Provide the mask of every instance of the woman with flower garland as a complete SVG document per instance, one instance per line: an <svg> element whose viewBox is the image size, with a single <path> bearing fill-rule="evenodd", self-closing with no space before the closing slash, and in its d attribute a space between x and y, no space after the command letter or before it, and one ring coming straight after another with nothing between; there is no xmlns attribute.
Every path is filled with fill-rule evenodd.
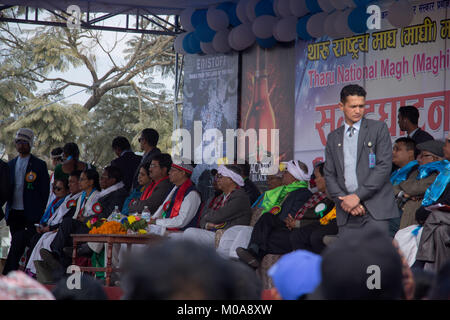
<svg viewBox="0 0 450 320"><path fill-rule="evenodd" d="M44 265L40 255L40 249L44 248L50 251L50 245L56 235L56 233L65 215L69 212L71 208L76 206L78 198L81 196L81 190L79 186L80 171L75 171L70 174L67 187L69 194L65 197L63 202L49 219L48 218L47 226L39 240L34 247L27 265L26 269L38 276L38 280L45 280L47 278L45 270L49 267ZM64 191L58 188L59 181L56 180L55 194L59 197L59 193Z"/></svg>

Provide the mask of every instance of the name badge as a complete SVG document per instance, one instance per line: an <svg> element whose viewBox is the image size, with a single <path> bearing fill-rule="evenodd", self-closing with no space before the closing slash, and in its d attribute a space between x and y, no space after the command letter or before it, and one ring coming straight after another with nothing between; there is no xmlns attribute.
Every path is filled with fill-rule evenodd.
<svg viewBox="0 0 450 320"><path fill-rule="evenodd" d="M376 155L372 152L370 152L369 155L369 168L371 168L371 169L375 167L376 161Z"/></svg>

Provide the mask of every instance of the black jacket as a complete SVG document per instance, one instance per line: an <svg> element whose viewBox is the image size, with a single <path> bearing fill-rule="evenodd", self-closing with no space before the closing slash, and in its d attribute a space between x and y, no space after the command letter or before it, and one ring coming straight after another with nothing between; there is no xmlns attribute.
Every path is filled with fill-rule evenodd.
<svg viewBox="0 0 450 320"><path fill-rule="evenodd" d="M108 218L109 216L113 211L116 205L117 207L118 205L119 211L122 208L125 200L128 196L128 192L125 188L121 188L108 194L105 196L98 199L98 201L101 205L102 207L102 211L99 215L99 218Z"/></svg>
<svg viewBox="0 0 450 320"><path fill-rule="evenodd" d="M4 213L2 209L3 206L10 197L11 188L10 185L10 175L9 168L6 162L0 160L0 222L4 217Z"/></svg>
<svg viewBox="0 0 450 320"><path fill-rule="evenodd" d="M128 151L119 157L111 161L111 166L116 166L121 170L123 177L123 182L127 191L130 191L132 184L134 176L142 160L142 156L136 155L133 151Z"/></svg>
<svg viewBox="0 0 450 320"><path fill-rule="evenodd" d="M284 201L281 206L281 210L277 217L283 221L284 221L290 213L293 218L297 212L306 202L313 194L306 188L301 188L296 190L289 193L287 197Z"/></svg>
<svg viewBox="0 0 450 320"><path fill-rule="evenodd" d="M434 140L433 136L432 136L428 133L420 128L418 128L418 129L411 138L415 141L416 145L430 140Z"/></svg>

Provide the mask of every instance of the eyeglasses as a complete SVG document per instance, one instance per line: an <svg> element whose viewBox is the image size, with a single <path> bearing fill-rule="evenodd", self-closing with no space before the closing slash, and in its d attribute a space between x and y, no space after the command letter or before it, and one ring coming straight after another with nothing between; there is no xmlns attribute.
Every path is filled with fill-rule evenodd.
<svg viewBox="0 0 450 320"><path fill-rule="evenodd" d="M149 166L150 168L159 167L159 165L154 164L150 164Z"/></svg>
<svg viewBox="0 0 450 320"><path fill-rule="evenodd" d="M422 158L429 157L433 157L434 159L435 156L431 154L422 154L422 153L417 156Z"/></svg>
<svg viewBox="0 0 450 320"><path fill-rule="evenodd" d="M63 188L55 186L53 188L54 191L59 191L63 190Z"/></svg>

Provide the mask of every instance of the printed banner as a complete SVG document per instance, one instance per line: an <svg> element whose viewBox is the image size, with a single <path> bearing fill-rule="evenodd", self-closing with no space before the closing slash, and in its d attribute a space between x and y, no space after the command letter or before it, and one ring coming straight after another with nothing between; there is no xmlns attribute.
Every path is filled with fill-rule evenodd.
<svg viewBox="0 0 450 320"><path fill-rule="evenodd" d="M313 161L324 160L324 150L328 133L343 125L343 115L338 106L341 88L349 84L358 84L366 88L366 118L384 121L389 128L393 141L406 133L400 131L397 121L398 109L405 105L415 105L420 111L419 126L438 139L444 138L450 130L450 51L448 47L450 35L450 19L446 19L450 8L449 1L433 1L413 6L415 13L412 23L407 27L397 29L387 21L387 8L382 6L382 29L340 39L332 39L324 37L315 41L298 41L296 46L295 139L295 159L305 161L311 170Z"/></svg>

